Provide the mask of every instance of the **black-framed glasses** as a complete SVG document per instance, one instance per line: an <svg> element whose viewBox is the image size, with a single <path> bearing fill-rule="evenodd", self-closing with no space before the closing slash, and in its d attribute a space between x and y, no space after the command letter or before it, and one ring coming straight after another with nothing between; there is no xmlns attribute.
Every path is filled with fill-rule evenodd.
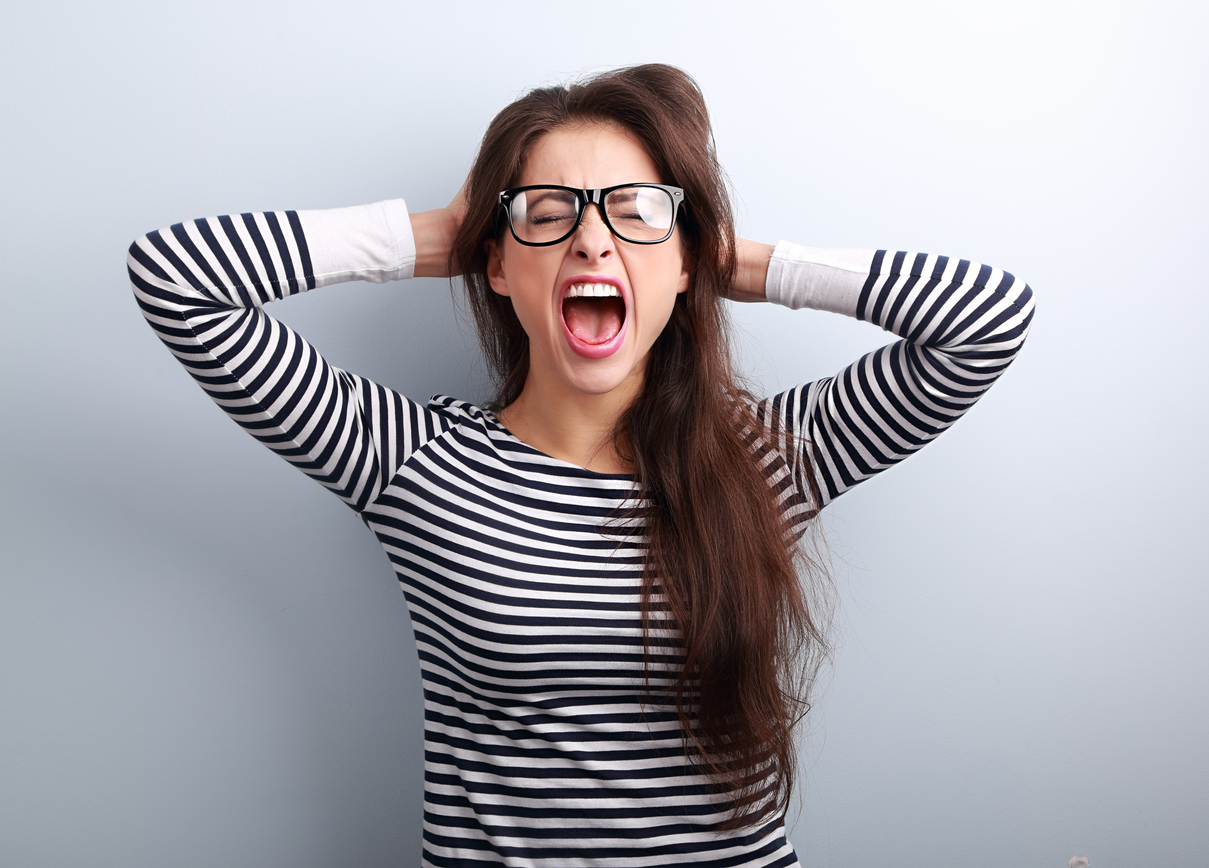
<svg viewBox="0 0 1209 868"><path fill-rule="evenodd" d="M569 238L576 231L588 204L597 205L609 229L618 238L634 244L655 244L667 240L673 233L680 206L685 202L683 188L651 183L632 183L599 189L579 189L554 185L530 185L505 190L499 194L499 203L503 207L513 236L520 243L527 246L547 246L557 244Z"/></svg>

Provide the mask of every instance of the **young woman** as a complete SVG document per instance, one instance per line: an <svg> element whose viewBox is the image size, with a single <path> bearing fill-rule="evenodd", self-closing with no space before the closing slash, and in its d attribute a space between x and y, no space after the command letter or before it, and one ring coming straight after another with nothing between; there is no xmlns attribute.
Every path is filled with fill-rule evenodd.
<svg viewBox="0 0 1209 868"><path fill-rule="evenodd" d="M410 216L401 200L339 210L265 213L202 219L147 234L129 248L134 292L150 324L212 398L250 433L344 499L376 534L394 565L409 605L423 671L426 721L424 864L434 866L796 866L782 821L794 774L792 733L826 642L799 541L811 518L840 493L917 450L954 422L991 384L1020 348L1033 312L1029 287L1002 271L946 257L878 251L828 251L736 240L703 99L687 75L653 64L527 94L493 120L463 190L449 208ZM263 303L328 284L462 274L500 394L488 408L441 396L422 404L327 364L300 336L261 312ZM828 310L876 323L903 338L829 377L758 402L736 385L727 350L724 299Z"/></svg>

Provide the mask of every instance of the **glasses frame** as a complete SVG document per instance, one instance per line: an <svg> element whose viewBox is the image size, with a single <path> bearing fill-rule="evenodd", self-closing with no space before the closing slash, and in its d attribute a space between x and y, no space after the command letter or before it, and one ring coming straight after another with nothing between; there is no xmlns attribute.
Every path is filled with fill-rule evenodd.
<svg viewBox="0 0 1209 868"><path fill-rule="evenodd" d="M550 184L527 185L502 191L498 196L498 201L503 210L512 236L521 245L532 247L546 247L562 243L572 236L578 228L588 205L595 204L600 212L605 224L616 238L627 243L644 245L659 244L669 239L675 230L682 204L687 207L683 189L675 186L642 182L634 182L596 189L582 189ZM606 197L614 191L631 187L644 187L661 189L671 196L673 203L673 214L667 234L656 240L634 240L621 235L610 221L603 205ZM532 242L521 239L513 226L510 205L517 194L536 189L548 189L566 191L576 195L578 208L576 220L568 232L556 240L540 242Z"/></svg>

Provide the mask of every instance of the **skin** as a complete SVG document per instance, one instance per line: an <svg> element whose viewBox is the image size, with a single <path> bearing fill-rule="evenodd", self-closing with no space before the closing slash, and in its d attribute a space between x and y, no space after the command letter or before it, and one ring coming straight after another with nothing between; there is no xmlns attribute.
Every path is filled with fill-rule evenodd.
<svg viewBox="0 0 1209 868"><path fill-rule="evenodd" d="M574 235L559 245L537 248L520 245L508 232L499 243L488 241L488 279L494 291L509 298L530 340L530 370L519 398L500 413L499 419L519 440L553 457L600 473L627 473L629 468L613 447L612 434L619 417L640 392L651 347L667 323L678 293L690 291L690 264L677 229L667 241L656 245L632 245L613 236L594 205L589 207ZM606 123L557 128L538 141L528 154L518 185L553 184L592 189L633 182L663 183L647 151L622 128ZM561 325L562 292L568 280L605 274L620 283L627 297L626 334L619 349L604 359L588 359L572 351ZM417 249L416 276L447 276L448 253L465 207L461 190L448 207L411 216ZM738 272L729 297L737 301L762 301L771 246L738 239Z"/></svg>

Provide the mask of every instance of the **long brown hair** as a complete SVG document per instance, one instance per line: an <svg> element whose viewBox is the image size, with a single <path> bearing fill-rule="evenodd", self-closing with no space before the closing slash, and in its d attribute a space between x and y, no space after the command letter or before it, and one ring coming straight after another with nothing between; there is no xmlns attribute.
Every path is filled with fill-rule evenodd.
<svg viewBox="0 0 1209 868"><path fill-rule="evenodd" d="M735 240L729 195L716 155L705 101L693 80L675 67L653 64L616 70L575 84L535 89L501 111L490 124L468 179L466 212L451 253L453 273L462 272L485 355L499 386L496 405L504 408L519 397L529 369L529 341L507 298L492 292L486 277L486 240L501 232L496 193L517 183L528 151L546 133L569 124L599 122L620 125L647 149L664 183L683 187L688 204L680 232L693 266L689 291L678 296L670 320L652 348L641 394L617 422L613 443L632 468L637 488L635 515L647 539L642 612L648 652L669 640L662 632L670 621L685 661L672 688L686 742L734 806L728 826L750 825L787 808L795 774L794 726L806 711L806 693L827 651L825 621L797 576L804 559L784 516L787 496L817 503L817 490L805 463L791 460L785 439L767 420L757 419L752 398L737 382L731 360L723 299L735 275ZM793 494L779 493L769 479L796 476Z"/></svg>

